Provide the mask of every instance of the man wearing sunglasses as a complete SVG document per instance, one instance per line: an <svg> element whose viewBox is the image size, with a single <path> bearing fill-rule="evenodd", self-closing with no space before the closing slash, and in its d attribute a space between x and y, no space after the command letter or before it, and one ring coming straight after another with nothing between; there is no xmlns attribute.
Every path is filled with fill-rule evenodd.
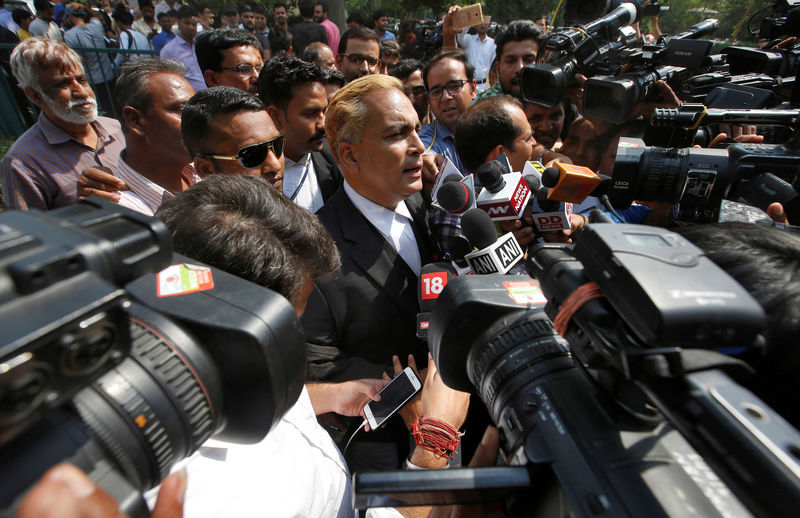
<svg viewBox="0 0 800 518"><path fill-rule="evenodd" d="M423 77L427 90L431 110L436 120L422 128L420 136L428 151L444 155L457 167L462 174L467 174L456 151L454 133L456 124L461 116L470 106L477 96L477 86L474 80L474 68L468 61L466 55L462 50L438 53L428 64L423 72Z"/></svg>
<svg viewBox="0 0 800 518"><path fill-rule="evenodd" d="M197 36L195 44L198 63L206 83L209 87L218 86L230 86L242 89L256 95L258 91L257 84L258 77L264 63L262 56L263 50L256 36L240 29L222 29L213 31L205 31Z"/></svg>
<svg viewBox="0 0 800 518"><path fill-rule="evenodd" d="M378 73L380 66L380 45L378 37L374 32L364 27L357 26L347 30L341 37L336 58L336 66L344 75L348 82L365 75Z"/></svg>
<svg viewBox="0 0 800 518"><path fill-rule="evenodd" d="M182 111L181 131L185 145L194 160L194 166L201 178L213 174L248 174L260 176L270 182L276 189L281 190L282 186L284 163L283 155L284 139L275 126L262 102L256 97L240 89L222 86L207 89L191 98Z"/></svg>
<svg viewBox="0 0 800 518"><path fill-rule="evenodd" d="M258 82L260 98L267 106L268 113L286 140L283 191L288 198L300 206L315 212L336 192L342 183L341 174L329 150L325 148L325 111L328 104L325 83L325 72L317 65L306 62L294 56L284 55L271 59L263 71Z"/></svg>

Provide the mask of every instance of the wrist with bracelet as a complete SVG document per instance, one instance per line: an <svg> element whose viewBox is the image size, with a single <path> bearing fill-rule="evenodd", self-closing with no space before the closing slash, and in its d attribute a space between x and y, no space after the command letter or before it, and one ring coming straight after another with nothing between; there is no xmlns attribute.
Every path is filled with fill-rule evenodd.
<svg viewBox="0 0 800 518"><path fill-rule="evenodd" d="M434 418L423 417L413 424L413 433L416 445L441 457L452 458L459 444L460 438L463 434L445 422Z"/></svg>

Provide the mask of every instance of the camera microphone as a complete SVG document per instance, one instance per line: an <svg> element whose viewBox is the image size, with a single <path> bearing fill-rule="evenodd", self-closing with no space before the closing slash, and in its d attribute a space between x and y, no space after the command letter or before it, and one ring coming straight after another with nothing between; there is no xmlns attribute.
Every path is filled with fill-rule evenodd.
<svg viewBox="0 0 800 518"><path fill-rule="evenodd" d="M418 287L418 296L420 311L417 315L417 320L416 333L419 338L427 339L430 322L430 318L434 303L442 292L448 281L456 277L457 274L453 266L445 262L426 263L422 268L420 275L420 283Z"/></svg>
<svg viewBox="0 0 800 518"><path fill-rule="evenodd" d="M480 275L496 273L505 274L518 262L524 258L524 253L512 233L506 233L498 239L495 227L489 215L481 209L471 209L462 216L462 231L473 246L478 249L464 256L473 272Z"/></svg>

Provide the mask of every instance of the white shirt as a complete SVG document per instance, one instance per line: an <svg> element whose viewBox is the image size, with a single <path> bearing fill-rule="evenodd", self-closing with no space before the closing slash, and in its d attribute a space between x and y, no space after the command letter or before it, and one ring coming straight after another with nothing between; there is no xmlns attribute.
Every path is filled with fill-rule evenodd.
<svg viewBox="0 0 800 518"><path fill-rule="evenodd" d="M116 192L121 196L118 204L152 217L162 203L173 198L174 194L135 171L126 163L121 155L113 175L122 180L129 186L130 190ZM196 173L193 164L189 163L180 173L190 186L201 180Z"/></svg>
<svg viewBox="0 0 800 518"><path fill-rule="evenodd" d="M173 9L177 11L183 4L176 0L176 1L173 7L171 7L167 4L165 0L163 0L157 4L154 11L155 17L157 19L160 12L166 12Z"/></svg>
<svg viewBox="0 0 800 518"><path fill-rule="evenodd" d="M327 432L319 426L307 391L304 387L297 402L284 416L263 440L255 444L236 444L210 439L199 450L176 466L173 471L185 466L188 480L184 504L184 518L250 517L257 516L283 518L353 516L350 478L344 460ZM155 489L147 493L148 503L154 504L157 493Z"/></svg>
<svg viewBox="0 0 800 518"><path fill-rule="evenodd" d="M392 246L418 277L421 269L421 260L417 243L414 235L411 215L404 201L399 202L394 212L367 199L353 189L345 179L344 188L350 200L363 216L375 226L383 236Z"/></svg>
<svg viewBox="0 0 800 518"><path fill-rule="evenodd" d="M297 163L285 156L285 165L283 181L283 193L297 205L307 209L314 213L321 208L324 203L318 183L310 153L306 153Z"/></svg>
<svg viewBox="0 0 800 518"><path fill-rule="evenodd" d="M467 34L467 29L464 29L461 33L457 34L458 43L465 48L468 60L475 68L475 80L479 82L486 80L493 61L496 55L496 47L494 39L487 35L482 41L477 34L473 35Z"/></svg>

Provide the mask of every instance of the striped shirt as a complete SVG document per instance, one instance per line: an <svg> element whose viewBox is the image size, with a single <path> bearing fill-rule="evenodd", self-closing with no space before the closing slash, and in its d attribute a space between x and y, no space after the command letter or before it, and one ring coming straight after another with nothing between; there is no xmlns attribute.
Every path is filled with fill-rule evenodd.
<svg viewBox="0 0 800 518"><path fill-rule="evenodd" d="M118 204L152 217L162 203L173 198L174 194L135 171L121 157L114 175L126 183L131 190L117 192L121 196ZM193 185L201 179L195 171L193 164L189 162L180 173L183 178L189 185Z"/></svg>
<svg viewBox="0 0 800 518"><path fill-rule="evenodd" d="M125 146L125 140L118 121L103 116L91 123L97 134L98 138L96 150L78 141L51 122L42 111L37 123L16 140L0 163L0 179L9 208L46 210L77 203L77 181L81 173L89 167L102 166L114 171L117 167L120 154Z"/></svg>

